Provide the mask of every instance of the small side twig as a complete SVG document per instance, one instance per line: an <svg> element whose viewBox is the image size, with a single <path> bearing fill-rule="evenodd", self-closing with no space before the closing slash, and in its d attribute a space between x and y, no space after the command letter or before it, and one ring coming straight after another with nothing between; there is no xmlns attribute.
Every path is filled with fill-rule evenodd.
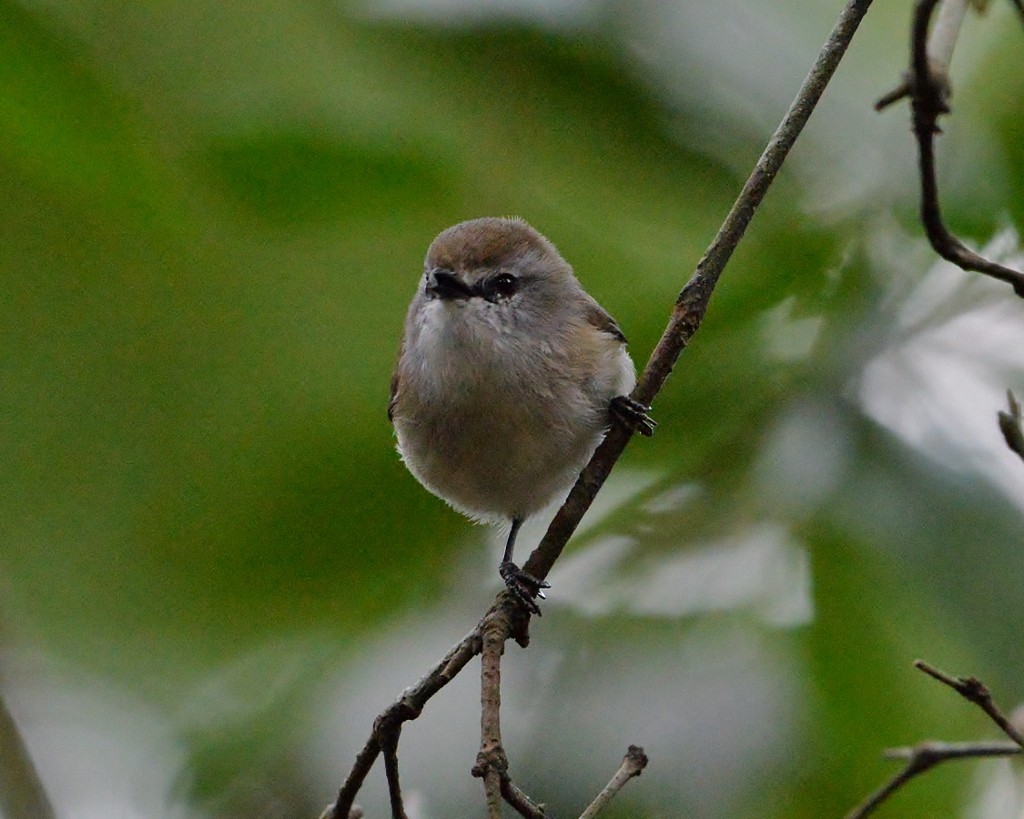
<svg viewBox="0 0 1024 819"><path fill-rule="evenodd" d="M648 758L641 747L630 745L619 768L605 787L595 798L578 819L593 819L612 800L631 778L639 776L648 763Z"/></svg>
<svg viewBox="0 0 1024 819"><path fill-rule="evenodd" d="M546 819L545 806L535 802L526 794L506 775L501 780L501 793L506 802L522 816L526 819Z"/></svg>
<svg viewBox="0 0 1024 819"><path fill-rule="evenodd" d="M1017 296L1024 298L1024 274L985 258L967 247L949 230L944 221L939 201L934 142L939 133L938 118L950 111L948 103L951 91L948 79L948 68L966 8L966 0L946 0L929 38L931 17L940 0L917 0L912 23L910 72L898 88L886 95L875 104L877 110L909 95L911 100L913 130L918 146L921 193L920 216L930 243L939 255L964 270L978 272L1011 284Z"/></svg>
<svg viewBox="0 0 1024 819"><path fill-rule="evenodd" d="M1024 461L1024 427L1022 427L1022 420L1021 407L1012 391L1008 390L1007 395L1009 411L998 411L998 423L1008 448Z"/></svg>
<svg viewBox="0 0 1024 819"><path fill-rule="evenodd" d="M383 743L382 750L392 815L392 819L408 819L405 813L399 778L397 748L401 729L399 725L394 732L387 737Z"/></svg>
<svg viewBox="0 0 1024 819"><path fill-rule="evenodd" d="M914 778L947 760L1000 757L1020 754L1024 749L1024 737L994 702L987 687L975 677L954 677L922 660L915 660L914 667L951 688L968 701L978 706L1012 741L953 742L925 741L911 747L891 749L885 753L887 758L906 760L907 765L847 815L845 819L864 819L896 792Z"/></svg>

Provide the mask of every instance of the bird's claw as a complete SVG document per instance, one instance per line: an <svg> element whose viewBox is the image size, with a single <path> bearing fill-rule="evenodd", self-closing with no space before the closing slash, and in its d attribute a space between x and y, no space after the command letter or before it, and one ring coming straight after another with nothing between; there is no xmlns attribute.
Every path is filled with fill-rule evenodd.
<svg viewBox="0 0 1024 819"><path fill-rule="evenodd" d="M530 613L539 616L543 615L535 598L546 599L542 589L550 588L550 584L524 571L510 561L503 561L499 567L499 572L513 598L527 609Z"/></svg>
<svg viewBox="0 0 1024 819"><path fill-rule="evenodd" d="M651 408L642 404L629 396L621 395L611 400L610 411L613 417L631 431L650 438L653 434L657 424L648 414Z"/></svg>

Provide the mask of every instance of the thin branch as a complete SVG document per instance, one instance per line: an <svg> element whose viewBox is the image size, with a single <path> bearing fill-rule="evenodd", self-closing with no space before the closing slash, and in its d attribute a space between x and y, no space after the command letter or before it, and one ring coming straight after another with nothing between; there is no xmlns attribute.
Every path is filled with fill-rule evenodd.
<svg viewBox="0 0 1024 819"><path fill-rule="evenodd" d="M871 0L849 0L843 10L792 104L770 140L716 236L698 264L695 273L679 295L668 326L640 376L631 397L645 405L650 405L668 377L679 357L701 324L714 287L793 145L812 113L871 4ZM611 429L552 521L543 539L524 565L524 571L540 579L545 579L629 440L631 433L619 425Z"/></svg>
<svg viewBox="0 0 1024 819"><path fill-rule="evenodd" d="M483 779L488 819L501 819L502 807L501 781L507 770L507 759L501 742L500 713L501 656L507 634L503 634L499 624L489 621L482 634L481 675L481 746L473 773Z"/></svg>
<svg viewBox="0 0 1024 819"><path fill-rule="evenodd" d="M975 677L964 678L951 676L922 660L916 660L913 666L953 689L965 699L981 708L1004 733L1019 746L1024 750L1024 736L1010 721L994 702L987 686Z"/></svg>
<svg viewBox="0 0 1024 819"><path fill-rule="evenodd" d="M999 411L997 415L1000 429L1008 448L1024 460L1024 428L1022 428L1022 417L1020 405L1012 391L1007 390L1009 412Z"/></svg>
<svg viewBox="0 0 1024 819"><path fill-rule="evenodd" d="M419 681L409 688L376 719L371 735L360 752L341 789L328 819L339 819L350 816L356 796L383 747L384 736L406 721L417 718L428 700L452 680L480 649L480 632L478 627L450 649L438 664Z"/></svg>
<svg viewBox="0 0 1024 819"><path fill-rule="evenodd" d="M715 285L792 147L810 117L873 0L848 0L801 88L769 142L720 229L678 297L669 324L638 381L632 397L648 406L657 395L681 354L701 324ZM525 647L529 641L529 616L502 591L477 628L453 647L441 662L378 717L372 733L341 788L330 819L348 817L355 798L381 750L381 733L418 716L427 701L454 677L481 648L483 625L492 617L501 616L500 633ZM524 565L524 571L544 580L627 444L632 432L621 425L615 425L609 432L553 520L541 542Z"/></svg>
<svg viewBox="0 0 1024 819"><path fill-rule="evenodd" d="M593 819L612 800L631 778L639 776L648 763L648 759L642 748L630 744L619 768L610 781L581 815L578 819Z"/></svg>
<svg viewBox="0 0 1024 819"><path fill-rule="evenodd" d="M500 724L501 682L501 659L505 643L512 634L512 612L524 610L510 597L506 597L508 605L495 611L481 623L481 744L472 775L483 779L488 819L500 819L502 799L526 819L544 819L544 809L513 783L509 775L507 756L502 744Z"/></svg>
<svg viewBox="0 0 1024 819"><path fill-rule="evenodd" d="M928 43L929 22L933 11L939 0L918 0L912 25L911 94L913 130L919 147L919 166L921 185L921 218L933 249L943 258L965 270L979 272L1011 284L1016 294L1024 299L1024 274L989 260L969 249L949 231L944 222L940 208L935 164L934 143L935 135L940 132L937 122L940 115L948 113L949 86L943 79L944 73L931 64ZM949 26L949 31L955 36L958 26Z"/></svg>
<svg viewBox="0 0 1024 819"><path fill-rule="evenodd" d="M926 741L911 747L892 749L886 752L886 757L907 760L905 767L851 812L847 814L846 819L863 819L872 813L891 796L915 777L948 760L1001 757L1020 754L1022 749L1015 742L1003 741L950 743L935 741Z"/></svg>
<svg viewBox="0 0 1024 819"><path fill-rule="evenodd" d="M55 819L56 815L43 786L17 726L4 701L0 697L0 814L9 819Z"/></svg>
<svg viewBox="0 0 1024 819"><path fill-rule="evenodd" d="M382 743L382 749L392 814L392 819L408 819L405 813L399 778L397 750L401 727L400 726Z"/></svg>

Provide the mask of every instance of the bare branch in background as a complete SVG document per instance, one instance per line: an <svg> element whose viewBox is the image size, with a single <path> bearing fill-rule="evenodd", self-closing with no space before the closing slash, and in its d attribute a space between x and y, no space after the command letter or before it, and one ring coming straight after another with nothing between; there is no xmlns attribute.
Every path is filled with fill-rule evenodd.
<svg viewBox="0 0 1024 819"><path fill-rule="evenodd" d="M1024 274L987 259L968 248L945 226L940 207L935 162L934 136L942 132L937 123L940 116L951 112L948 104L951 93L948 70L969 0L942 0L942 7L934 25L930 27L931 17L940 0L917 0L912 25L910 72L899 86L876 103L879 110L909 95L911 100L913 131L918 144L921 191L921 219L932 247L940 256L967 271L979 272L1010 284L1018 296L1024 298Z"/></svg>
<svg viewBox="0 0 1024 819"><path fill-rule="evenodd" d="M700 327L713 290L754 215L837 68L873 0L848 0L791 106L766 147L720 229L678 297L667 327L639 378L632 397L648 406L663 386L683 350ZM397 732L403 722L416 718L428 700L441 690L483 647L484 640L500 647L511 638L524 647L529 643L529 615L503 590L475 629L460 642L424 677L378 717L371 734L339 792L335 805L325 813L323 819L350 817L355 798L375 760L393 732L397 746ZM613 426L583 472L523 569L538 579L545 579L628 442L633 432L621 425ZM510 782L505 771L497 777L502 797L525 817L543 817L543 811ZM495 726L482 724L482 752L486 766L477 765L485 781L489 810L493 816L493 768L500 769L503 761L483 751L490 748Z"/></svg>
<svg viewBox="0 0 1024 819"><path fill-rule="evenodd" d="M994 702L988 689L981 681L974 677L964 678L951 676L922 660L916 660L914 666L936 680L950 687L965 699L979 707L1011 740L949 743L934 741L922 742L912 747L892 749L885 754L889 758L907 760L905 767L848 814L845 819L862 819L872 813L910 780L947 760L989 758L1019 755L1024 749L1024 736Z"/></svg>
<svg viewBox="0 0 1024 819"><path fill-rule="evenodd" d="M968 6L968 0L944 0L935 23L929 32L931 15L941 0L917 0L912 27L910 72L899 86L876 103L879 110L909 95L911 99L914 132L919 146L919 163L922 193L921 218L932 246L942 257L964 269L979 272L1010 283L1018 296L1024 297L1024 274L985 259L967 248L946 229L940 211L935 170L934 137L941 132L937 124L938 117L949 112L948 102L951 94L948 71L962 22ZM912 779L947 760L998 757L1020 754L1024 748L1024 736L994 702L987 687L977 678L954 677L919 659L914 666L981 708L1011 741L950 743L930 741L888 752L887 757L907 760L905 767L848 814L846 819L863 819ZM1020 406L1012 392L1007 392L1009 412L998 412L999 425L1008 447L1024 460L1024 436ZM1020 0L1012 1L1024 20L1024 8Z"/></svg>

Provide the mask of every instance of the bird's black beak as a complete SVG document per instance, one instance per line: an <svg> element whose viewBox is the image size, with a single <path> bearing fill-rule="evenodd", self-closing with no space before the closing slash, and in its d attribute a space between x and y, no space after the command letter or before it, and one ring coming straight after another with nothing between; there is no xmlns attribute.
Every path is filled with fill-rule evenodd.
<svg viewBox="0 0 1024 819"><path fill-rule="evenodd" d="M468 299L474 295L473 291L462 279L452 272L444 269L436 269L428 272L426 278L425 291L428 298L438 298L446 300Z"/></svg>

